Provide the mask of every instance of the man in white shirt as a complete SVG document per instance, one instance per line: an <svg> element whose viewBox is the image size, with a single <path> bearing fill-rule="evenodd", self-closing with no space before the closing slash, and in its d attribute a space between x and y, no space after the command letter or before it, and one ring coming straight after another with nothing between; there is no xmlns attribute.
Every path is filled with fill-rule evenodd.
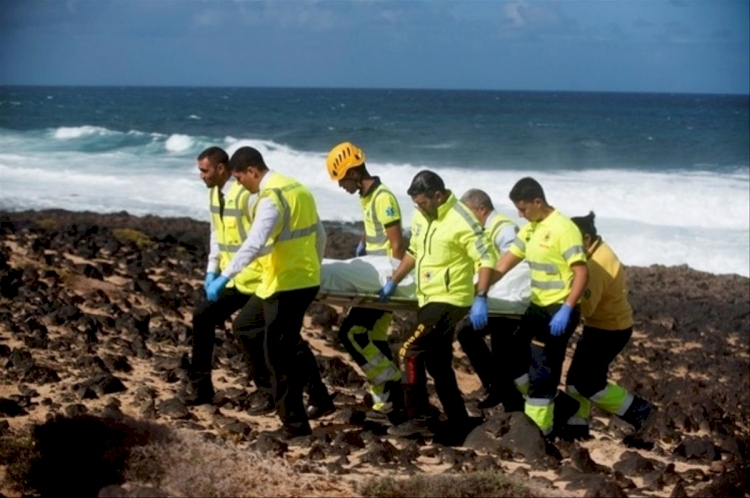
<svg viewBox="0 0 750 498"><path fill-rule="evenodd" d="M210 147L197 156L197 166L201 179L209 189L210 237L210 249L204 285L204 293L209 286L228 265L252 222L251 209L256 197L232 179L228 166L229 158L226 152L218 147ZM212 362L216 327L222 324L246 304L260 283L260 272L255 268L249 267L244 271L236 275L220 296L210 296L200 301L193 312L193 340L191 360L190 381L186 387L185 401L191 404L211 404L214 396L214 390L211 378ZM273 411L271 395L270 376L264 362L252 362L250 357L246 357L249 377L253 379L261 396L256 398L258 404L248 407L248 413L256 415Z"/></svg>
<svg viewBox="0 0 750 498"><path fill-rule="evenodd" d="M518 320L502 317L490 317L487 327L480 331L476 331L468 320L463 320L463 325L459 325L458 340L480 379L487 394L478 404L478 408L485 409L503 403L505 411L522 411L524 407L523 391L528 392L528 340L524 341L518 332ZM488 194L480 189L469 189L460 200L473 212L490 236L498 260L508 249L515 239L518 232L518 226L509 219L496 211ZM491 337L491 352L485 341L485 336L489 333Z"/></svg>
<svg viewBox="0 0 750 498"><path fill-rule="evenodd" d="M260 152L251 147L241 147L231 156L230 167L235 179L251 192L259 195L250 232L227 269L209 285L208 294L220 292L233 276L239 273L254 261L259 260L262 270L262 281L255 294L241 311L234 323L234 330L253 344L250 349L255 352L262 346L266 364L270 370L275 404L283 425L278 434L282 439L311 434L308 420L331 412L335 408L327 392L310 392L311 403L316 409L305 411L302 401L302 391L305 384L323 386L318 381L320 374L309 346L300 336L305 311L317 295L320 285L320 270L326 237L311 192L295 180L268 169Z"/></svg>

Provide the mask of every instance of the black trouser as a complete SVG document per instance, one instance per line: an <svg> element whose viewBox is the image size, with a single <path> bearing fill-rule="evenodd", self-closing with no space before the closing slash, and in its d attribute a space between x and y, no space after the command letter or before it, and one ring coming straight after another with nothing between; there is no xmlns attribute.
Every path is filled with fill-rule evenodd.
<svg viewBox="0 0 750 498"><path fill-rule="evenodd" d="M632 327L624 330L613 331L584 326L582 337L577 343L572 362L569 368L566 380L566 384L575 388L584 397L589 398L607 387L607 377L610 364L628 343L632 335Z"/></svg>
<svg viewBox="0 0 750 498"><path fill-rule="evenodd" d="M402 380L407 411L409 418L427 414L429 404L426 386L426 378L425 367L434 380L437 393L444 410L449 419L457 420L468 418L461 392L458 387L452 364L453 353L452 348L454 331L457 323L470 309L443 303L429 303L419 309L417 315L417 326L414 332L403 344L399 352L399 362L402 369Z"/></svg>
<svg viewBox="0 0 750 498"><path fill-rule="evenodd" d="M222 324L249 301L252 295L242 294L234 288L225 288L217 302L209 302L204 295L193 313L193 340L191 366L193 372L198 373L210 372L212 368L212 361L216 332L216 327Z"/></svg>
<svg viewBox="0 0 750 498"><path fill-rule="evenodd" d="M561 308L560 304L544 307L538 306L532 303L522 319L521 330L531 336L529 378L530 383L529 398L542 399L553 399L556 395L561 376L568 341L575 331L580 317L579 310L577 306L572 310L567 328L561 336L553 336L550 332L550 323L555 313Z"/></svg>
<svg viewBox="0 0 750 498"><path fill-rule="evenodd" d="M495 392L500 395L504 406L520 407L523 403L523 397L516 387L513 381L529 373L529 336L522 335L519 320L505 317L490 317L487 326L482 330L476 331L468 319L462 320L463 325L459 324L458 340L486 390ZM491 343L491 351L487 346L484 337L490 333Z"/></svg>
<svg viewBox="0 0 750 498"><path fill-rule="evenodd" d="M248 352L266 365L270 373L273 396L280 417L284 425L293 429L308 426L308 419L303 405L302 394L305 384L310 384L310 398L318 400L327 398L328 392L320 377L320 373L314 356L307 343L300 337L305 312L318 293L319 287L279 292L265 299L254 296L242 310L234 322L235 334L248 338L242 343L248 347ZM260 357L258 351L262 352Z"/></svg>

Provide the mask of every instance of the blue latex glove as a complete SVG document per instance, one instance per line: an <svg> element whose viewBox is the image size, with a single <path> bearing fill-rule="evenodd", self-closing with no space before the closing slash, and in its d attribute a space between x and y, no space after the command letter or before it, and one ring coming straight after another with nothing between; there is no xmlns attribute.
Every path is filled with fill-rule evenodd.
<svg viewBox="0 0 750 498"><path fill-rule="evenodd" d="M208 292L209 285L217 278L218 274L214 272L208 272L205 278L204 285L204 292Z"/></svg>
<svg viewBox="0 0 750 498"><path fill-rule="evenodd" d="M560 308L555 314L550 322L550 331L553 336L560 336L564 334L569 322L572 309L568 304L563 304Z"/></svg>
<svg viewBox="0 0 750 498"><path fill-rule="evenodd" d="M364 241L360 241L355 251L355 257L361 257L366 255L366 245Z"/></svg>
<svg viewBox="0 0 750 498"><path fill-rule="evenodd" d="M209 301L214 302L218 301L220 295L225 287L230 280L226 277L222 275L216 278L210 283L206 292L207 297Z"/></svg>
<svg viewBox="0 0 750 498"><path fill-rule="evenodd" d="M379 290L379 302L387 302L390 300L390 296L396 291L397 284L390 280L388 280L386 284Z"/></svg>
<svg viewBox="0 0 750 498"><path fill-rule="evenodd" d="M475 330L481 330L488 324L488 310L486 297L475 296L469 315L472 325Z"/></svg>

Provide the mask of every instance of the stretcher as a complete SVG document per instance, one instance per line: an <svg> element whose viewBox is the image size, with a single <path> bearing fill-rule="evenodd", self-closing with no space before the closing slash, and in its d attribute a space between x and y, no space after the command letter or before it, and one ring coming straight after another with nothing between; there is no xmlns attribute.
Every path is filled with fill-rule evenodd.
<svg viewBox="0 0 750 498"><path fill-rule="evenodd" d="M378 292L386 282L397 266L398 262L385 256L366 256L345 260L323 259L321 277L321 286L317 299L328 304L349 307L361 307L379 309L389 311L417 309L416 287L412 274L408 275L398 286L394 294L388 302L384 303L378 301ZM490 316L498 316L520 318L526 310L530 301L530 277L528 265L524 262L505 275L503 279L492 287L488 293L488 308Z"/></svg>

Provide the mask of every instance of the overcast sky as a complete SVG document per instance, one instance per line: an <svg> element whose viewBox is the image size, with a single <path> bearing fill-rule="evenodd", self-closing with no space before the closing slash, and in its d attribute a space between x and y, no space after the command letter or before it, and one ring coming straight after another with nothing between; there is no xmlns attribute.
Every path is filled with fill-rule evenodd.
<svg viewBox="0 0 750 498"><path fill-rule="evenodd" d="M543 90L749 93L749 1L745 0L662 1L658 0L418 1L353 0L349 1L153 0L0 0L0 84L69 85L139 85L443 88Z"/></svg>

